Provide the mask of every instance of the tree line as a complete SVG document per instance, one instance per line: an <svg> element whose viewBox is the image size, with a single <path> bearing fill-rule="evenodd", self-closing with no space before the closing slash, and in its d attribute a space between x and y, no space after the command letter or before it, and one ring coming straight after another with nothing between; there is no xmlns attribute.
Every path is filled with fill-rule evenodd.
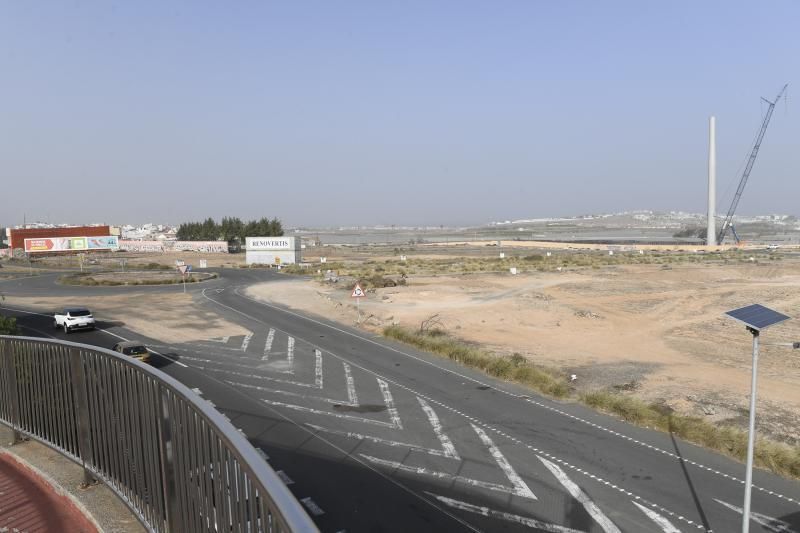
<svg viewBox="0 0 800 533"><path fill-rule="evenodd" d="M189 241L210 241L223 240L229 243L244 243L246 237L257 237L280 236L284 235L282 224L277 218L269 219L263 216L261 219L244 222L237 217L223 217L220 224L210 217L202 222L188 222L180 224L176 236L178 240Z"/></svg>

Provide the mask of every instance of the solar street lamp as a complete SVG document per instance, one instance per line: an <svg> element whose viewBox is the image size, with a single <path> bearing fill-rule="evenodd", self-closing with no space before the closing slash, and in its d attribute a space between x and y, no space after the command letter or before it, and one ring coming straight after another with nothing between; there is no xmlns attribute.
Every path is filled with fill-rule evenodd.
<svg viewBox="0 0 800 533"><path fill-rule="evenodd" d="M760 331L776 324L787 321L790 317L758 304L748 306L726 312L728 316L744 324L753 337L752 366L752 372L747 459L744 503L743 512L742 533L748 533L749 529L753 462L754 448L757 381L757 368ZM792 342L792 348L796 344Z"/></svg>

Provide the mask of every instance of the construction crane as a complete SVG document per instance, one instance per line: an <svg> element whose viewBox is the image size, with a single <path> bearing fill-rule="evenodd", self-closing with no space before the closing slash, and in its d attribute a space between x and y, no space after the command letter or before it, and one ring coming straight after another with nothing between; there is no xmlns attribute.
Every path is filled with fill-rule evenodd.
<svg viewBox="0 0 800 533"><path fill-rule="evenodd" d="M767 128L776 104L783 95L788 87L787 83L778 94L774 101L770 101L762 97L762 100L768 104L769 106L756 139L730 207L727 213L717 237L717 243L722 244L728 228L731 228L736 243L739 244L740 240L733 227L732 220L757 156Z"/></svg>

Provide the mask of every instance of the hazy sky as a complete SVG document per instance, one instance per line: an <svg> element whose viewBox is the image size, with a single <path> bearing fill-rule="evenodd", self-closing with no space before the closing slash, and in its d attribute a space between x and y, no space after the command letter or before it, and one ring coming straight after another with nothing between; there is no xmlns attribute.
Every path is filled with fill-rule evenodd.
<svg viewBox="0 0 800 533"><path fill-rule="evenodd" d="M638 209L706 211L707 116L718 116L719 210L725 211L765 108L759 97L773 98L784 83L790 83L788 101L779 103L739 212L800 214L800 106L794 105L793 93L800 94L800 1L700 2L487 0L361 1L112 2L3 0L0 11L0 226L34 220L125 223L176 222L210 216L279 217L288 225L392 224L465 224L496 220Z"/></svg>

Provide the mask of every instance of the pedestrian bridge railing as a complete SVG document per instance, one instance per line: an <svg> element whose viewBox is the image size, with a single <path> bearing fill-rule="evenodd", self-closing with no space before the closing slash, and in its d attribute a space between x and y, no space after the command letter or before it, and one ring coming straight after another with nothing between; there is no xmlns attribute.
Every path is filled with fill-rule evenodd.
<svg viewBox="0 0 800 533"><path fill-rule="evenodd" d="M239 431L208 403L173 378L138 361L109 350L74 343L23 337L0 336L0 422L14 429L15 441L27 436L41 442L83 466L87 483L102 481L122 499L148 529L155 532L226 532L238 533L318 531L313 522L273 470Z"/></svg>

